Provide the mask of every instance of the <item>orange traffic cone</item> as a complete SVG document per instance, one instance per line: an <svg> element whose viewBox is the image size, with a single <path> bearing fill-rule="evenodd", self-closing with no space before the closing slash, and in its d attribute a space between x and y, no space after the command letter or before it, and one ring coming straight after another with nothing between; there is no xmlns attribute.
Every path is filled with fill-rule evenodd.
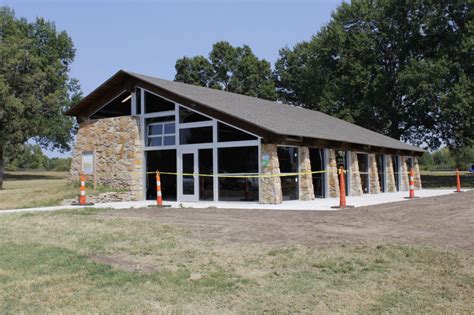
<svg viewBox="0 0 474 315"><path fill-rule="evenodd" d="M405 197L405 199L414 199L419 197L415 197L414 178L414 172L413 168L411 168L409 176L409 197Z"/></svg>
<svg viewBox="0 0 474 315"><path fill-rule="evenodd" d="M414 199L415 198L414 183L414 173L413 168L411 168L409 178L409 197L410 199Z"/></svg>
<svg viewBox="0 0 474 315"><path fill-rule="evenodd" d="M80 175L80 189L79 204L81 205L85 205L86 203L85 186L85 176L82 172Z"/></svg>
<svg viewBox="0 0 474 315"><path fill-rule="evenodd" d="M82 206L93 205L95 204L91 202L87 203L86 197L85 186L86 178L84 174L82 173L80 173L80 188L79 203L73 202L72 205L77 205Z"/></svg>
<svg viewBox="0 0 474 315"><path fill-rule="evenodd" d="M342 209L347 208L351 208L355 207L351 205L347 205L346 200L345 178L344 172L345 174L345 172L342 166L341 165L339 172L339 177L340 191L339 196L340 194L340 202L339 206L334 206L330 208L338 208Z"/></svg>
<svg viewBox="0 0 474 315"><path fill-rule="evenodd" d="M455 192L456 192L460 193L461 191L461 186L460 173L458 169L456 169L456 181L457 187Z"/></svg>
<svg viewBox="0 0 474 315"><path fill-rule="evenodd" d="M158 170L156 172L156 188L157 198L156 196L157 205L158 207L162 207L163 205L162 197L161 186L160 174Z"/></svg>

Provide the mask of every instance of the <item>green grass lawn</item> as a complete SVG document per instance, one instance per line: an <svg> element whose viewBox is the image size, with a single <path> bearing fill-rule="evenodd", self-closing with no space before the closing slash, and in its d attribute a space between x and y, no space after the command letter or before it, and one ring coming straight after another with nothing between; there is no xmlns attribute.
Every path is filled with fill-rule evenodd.
<svg viewBox="0 0 474 315"><path fill-rule="evenodd" d="M78 183L72 184L68 183L68 172L24 171L17 172L8 172L5 174L4 189L0 191L0 210L5 209L24 208L59 205L65 199L77 198L79 194L79 188ZM105 187L97 187L97 190L90 189L90 184L86 191L88 195L112 190Z"/></svg>
<svg viewBox="0 0 474 315"><path fill-rule="evenodd" d="M212 313L295 313L343 312L348 313L470 313L474 308L474 254L467 252L446 251L432 248L390 245L334 245L311 247L298 245L279 246L256 243L221 243L193 238L186 229L161 224L157 221L106 216L97 210L75 210L50 213L0 215L0 313L115 313L119 312Z"/></svg>

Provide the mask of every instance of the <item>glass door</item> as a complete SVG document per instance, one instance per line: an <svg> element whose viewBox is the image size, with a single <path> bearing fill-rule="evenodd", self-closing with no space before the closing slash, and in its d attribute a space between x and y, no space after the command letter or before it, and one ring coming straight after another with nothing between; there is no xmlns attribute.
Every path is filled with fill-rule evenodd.
<svg viewBox="0 0 474 315"><path fill-rule="evenodd" d="M198 201L199 195L199 186L197 172L198 168L197 157L197 149L191 149L189 150L181 150L180 154L179 181L180 192L179 201Z"/></svg>

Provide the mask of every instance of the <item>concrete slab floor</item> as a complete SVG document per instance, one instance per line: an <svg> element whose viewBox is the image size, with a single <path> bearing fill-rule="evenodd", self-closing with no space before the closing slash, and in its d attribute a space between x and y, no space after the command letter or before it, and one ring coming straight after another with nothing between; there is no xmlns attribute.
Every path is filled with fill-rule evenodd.
<svg viewBox="0 0 474 315"><path fill-rule="evenodd" d="M326 198L322 199L317 199L310 201L301 201L297 200L285 201L280 204L271 205L267 204L260 204L257 202L230 202L226 201L216 202L203 201L197 202L164 202L164 204L175 208L208 208L231 209L257 209L280 210L302 210L325 211L335 211L339 209L330 208L339 205L339 198ZM408 190L403 192L372 194L367 194L360 196L347 196L347 205L358 207L401 201L410 202L406 198L408 195ZM135 202L125 202L103 203L94 205L88 207L95 208L127 209L130 208L141 208L156 204L156 201L137 201ZM57 206L37 208L16 209L6 210L0 210L0 214L16 213L23 212L35 212L61 210L75 208L79 206L67 206ZM424 189L415 191L415 196L422 198L438 196L454 193L454 189Z"/></svg>

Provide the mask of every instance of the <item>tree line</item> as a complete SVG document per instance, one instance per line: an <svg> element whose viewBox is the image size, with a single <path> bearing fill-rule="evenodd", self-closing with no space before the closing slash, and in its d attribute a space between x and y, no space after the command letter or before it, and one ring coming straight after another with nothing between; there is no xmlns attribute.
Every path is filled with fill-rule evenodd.
<svg viewBox="0 0 474 315"><path fill-rule="evenodd" d="M472 1L387 1L354 0L350 3L343 3L332 13L330 22L310 39L281 49L273 70L269 62L256 57L249 46L235 47L224 41L214 44L208 58L203 56L183 57L176 62L176 81L188 83L287 103L321 111L391 137L433 150L444 146L462 148L472 144L474 137L474 83L473 79L474 61L474 22L472 14Z"/></svg>
<svg viewBox="0 0 474 315"><path fill-rule="evenodd" d="M71 163L71 158L50 158L44 154L41 148L38 144L29 144L27 143L15 149L16 150L7 151L5 155L5 168L7 171L30 170L62 171L69 171Z"/></svg>

